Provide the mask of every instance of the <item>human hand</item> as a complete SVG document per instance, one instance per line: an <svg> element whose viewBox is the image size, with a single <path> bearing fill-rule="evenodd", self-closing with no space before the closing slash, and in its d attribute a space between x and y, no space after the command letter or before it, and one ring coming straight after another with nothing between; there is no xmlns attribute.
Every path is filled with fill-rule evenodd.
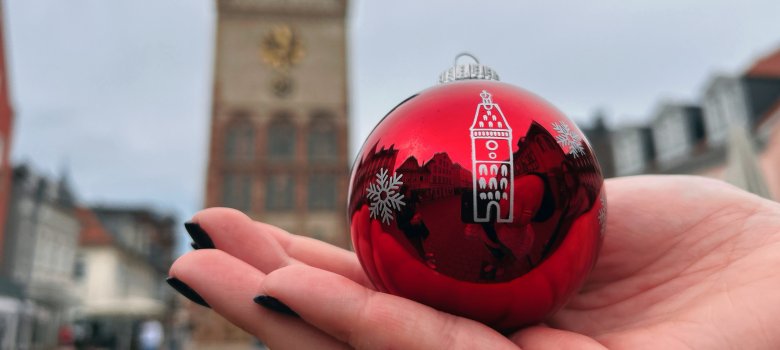
<svg viewBox="0 0 780 350"><path fill-rule="evenodd" d="M641 176L606 181L609 211L606 235L599 260L581 291L543 325L532 326L504 336L483 324L436 310L410 300L374 291L353 253L304 237L292 235L272 226L253 221L235 210L214 208L202 211L193 218L218 249L201 249L184 255L171 266L170 274L196 291L215 311L275 349L379 348L428 349L515 348L532 349L563 348L591 349L602 348L780 348L780 333L773 331L780 317L780 206L715 180L683 176ZM265 308L250 302L260 294ZM284 314L284 304L300 316ZM202 239L196 239L200 245L209 245Z"/></svg>

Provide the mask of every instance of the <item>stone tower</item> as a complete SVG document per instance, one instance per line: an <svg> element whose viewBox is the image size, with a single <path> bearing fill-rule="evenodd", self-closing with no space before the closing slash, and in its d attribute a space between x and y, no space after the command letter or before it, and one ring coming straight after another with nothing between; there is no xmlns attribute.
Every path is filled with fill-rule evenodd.
<svg viewBox="0 0 780 350"><path fill-rule="evenodd" d="M241 210L254 218L283 228L294 233L310 236L344 247L350 246L345 211L348 180L348 126L347 120L348 102L345 17L347 8L347 0L217 0L218 17L217 21L212 120L205 202L206 206L226 206Z"/></svg>
<svg viewBox="0 0 780 350"><path fill-rule="evenodd" d="M239 209L253 218L275 225L294 233L310 236L347 248L350 243L346 220L346 191L348 184L348 158L346 24L347 0L216 0L217 17L211 129L205 200L205 207L224 206ZM198 349L252 349L254 342L250 336L212 312L193 304L189 309L193 325L192 346Z"/></svg>

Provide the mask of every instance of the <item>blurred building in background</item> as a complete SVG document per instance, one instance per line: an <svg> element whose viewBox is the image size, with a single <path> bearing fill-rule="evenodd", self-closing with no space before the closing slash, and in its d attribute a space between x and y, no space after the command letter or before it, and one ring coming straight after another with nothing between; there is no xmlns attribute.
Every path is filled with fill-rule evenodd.
<svg viewBox="0 0 780 350"><path fill-rule="evenodd" d="M80 245L75 273L81 305L76 311L78 324L91 345L107 347L113 349L135 349L140 325L146 320L156 320L170 326L174 307L174 292L161 283L166 277L174 255L174 221L172 217L158 214L146 208L98 207L90 209L79 207L78 216L81 221Z"/></svg>
<svg viewBox="0 0 780 350"><path fill-rule="evenodd" d="M661 102L647 125L630 125L604 131L603 123L583 130L592 141L593 147L608 177L653 173L676 174L698 174L722 179L761 196L774 199L780 199L780 103L780 49L759 59L740 75L717 75L707 83L698 103L670 102Z"/></svg>
<svg viewBox="0 0 780 350"><path fill-rule="evenodd" d="M136 349L139 326L143 321L159 320L170 330L174 306L174 292L163 283L174 256L174 219L145 208L102 207L91 209L79 208L66 172L56 178L37 172L29 165L21 165L11 168L9 159L12 129L12 111L10 107L3 30L3 4L0 0L0 349L50 349L77 344L90 346L101 345L108 349ZM168 344L173 345L174 338L168 333Z"/></svg>
<svg viewBox="0 0 780 350"><path fill-rule="evenodd" d="M295 233L309 236L347 248L350 242L344 210L348 183L348 104L346 0L315 0L293 1L261 0L216 0L217 22L212 120L205 198L205 207L222 206L238 209L255 219L270 223ZM245 333L230 325L209 310L196 307L192 317L195 325L194 340L199 348L224 349L231 345L245 349L253 342Z"/></svg>
<svg viewBox="0 0 780 350"><path fill-rule="evenodd" d="M596 154L597 154L600 166L603 174L611 174L615 172L615 156L613 148L611 145L611 131L607 126L605 121L606 117L603 111L598 110L593 117L593 125L589 128L582 128L582 130L591 145L592 149L597 150Z"/></svg>
<svg viewBox="0 0 780 350"><path fill-rule="evenodd" d="M700 152L705 139L703 120L701 110L698 106L669 101L659 104L650 122L651 133L655 147L655 159L657 168L662 171L669 171L681 166L689 165L690 155Z"/></svg>
<svg viewBox="0 0 780 350"><path fill-rule="evenodd" d="M0 0L0 227L4 227L7 208L7 204L10 191L11 170L10 161L10 151L12 139L12 110L10 101L8 76L6 68L6 58L4 34L4 24L3 1ZM2 251L3 243L3 236L0 232L0 251Z"/></svg>
<svg viewBox="0 0 780 350"><path fill-rule="evenodd" d="M5 242L0 261L0 349L47 349L74 343L116 349L135 349L140 323L152 319L161 322L170 330L176 305L174 292L163 283L174 256L174 219L145 208L100 207L91 209L79 208L66 175L54 180L36 173L30 166L22 165L13 169L6 223L4 229Z"/></svg>
<svg viewBox="0 0 780 350"><path fill-rule="evenodd" d="M9 158L12 135L12 111L9 96L6 61L4 23L5 14L3 13L4 5L2 0L0 0L0 253L4 252L5 238L5 224L8 202L11 190L11 177L12 171ZM22 301L22 294L21 287L8 276L4 267L4 258L0 258L0 349L11 348L15 343L18 316Z"/></svg>
<svg viewBox="0 0 780 350"><path fill-rule="evenodd" d="M257 219L276 225L295 233L311 236L344 247L349 245L344 210L349 166L347 157L348 137L347 113L348 109L346 31L345 20L347 0L320 0L287 2L272 0L218 0L213 106L205 206L225 206L238 209Z"/></svg>
<svg viewBox="0 0 780 350"><path fill-rule="evenodd" d="M16 318L8 317L9 325L8 332L16 332L14 343L18 348L45 348L55 346L60 325L66 324L71 317L72 306L78 302L73 279L74 263L77 251L80 226L75 213L75 201L65 176L56 181L34 173L29 166L17 166L13 172L11 193L5 228L5 244L3 254L3 274L20 287L22 304L17 307Z"/></svg>

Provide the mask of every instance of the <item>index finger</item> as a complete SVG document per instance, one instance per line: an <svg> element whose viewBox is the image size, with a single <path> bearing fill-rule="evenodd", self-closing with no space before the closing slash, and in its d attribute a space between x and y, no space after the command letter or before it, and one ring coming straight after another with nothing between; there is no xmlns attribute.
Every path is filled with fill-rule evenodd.
<svg viewBox="0 0 780 350"><path fill-rule="evenodd" d="M354 253L318 240L289 233L280 228L253 220L240 211L227 208L209 208L199 212L193 217L192 221L198 224L207 234L216 248L246 262L265 273L269 273L278 268L293 264L300 263L309 265L336 273L365 286L372 286L359 263Z"/></svg>

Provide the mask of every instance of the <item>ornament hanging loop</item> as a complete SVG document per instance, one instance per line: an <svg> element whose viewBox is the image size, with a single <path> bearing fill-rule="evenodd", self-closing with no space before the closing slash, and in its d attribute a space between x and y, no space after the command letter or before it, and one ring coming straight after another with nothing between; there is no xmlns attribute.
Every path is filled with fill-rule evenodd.
<svg viewBox="0 0 780 350"><path fill-rule="evenodd" d="M452 67L441 73L439 77L439 84L454 82L460 80L470 80L474 79L485 80L499 80L498 74L491 68L480 63L476 56L467 52L462 52L455 57ZM475 63L459 64L458 60L463 57L470 57Z"/></svg>
<svg viewBox="0 0 780 350"><path fill-rule="evenodd" d="M458 66L458 60L462 57L468 57L472 59L476 64L479 64L480 63L477 57L468 52L462 52L455 56L455 58L453 64L453 66Z"/></svg>

